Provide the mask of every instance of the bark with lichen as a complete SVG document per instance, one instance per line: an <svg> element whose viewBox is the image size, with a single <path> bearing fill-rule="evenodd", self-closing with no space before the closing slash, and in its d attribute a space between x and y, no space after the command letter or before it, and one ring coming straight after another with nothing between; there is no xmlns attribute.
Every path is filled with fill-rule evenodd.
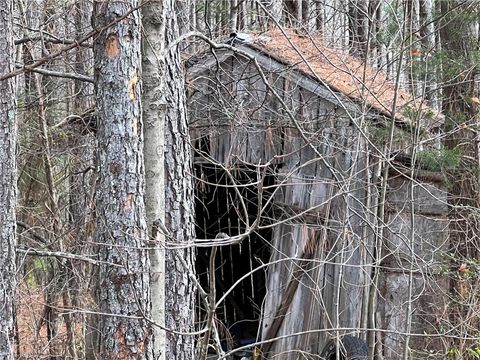
<svg viewBox="0 0 480 360"><path fill-rule="evenodd" d="M97 164L98 170L97 196L96 200L97 220L96 240L99 244L99 253L102 264L99 269L99 281L97 293L99 310L103 315L99 317L100 343L99 355L104 359L153 359L153 338L151 324L145 319L150 318L151 308L147 228L145 218L144 194L143 135L141 107L141 65L140 16L139 11L134 9L140 5L138 0L120 2L100 1L95 3L95 28L101 29L113 23L96 37L94 45L96 106L98 122L97 138L98 142Z"/></svg>
<svg viewBox="0 0 480 360"><path fill-rule="evenodd" d="M16 193L16 162L15 158L16 136L15 110L16 106L15 93L15 77L0 82L0 117L1 121L0 140L0 203L2 210L0 214L0 222L1 226L0 237L0 288L0 359L14 359L14 292L16 284L15 277L16 272L15 259L15 230L16 226L15 217ZM0 0L0 50L0 74L5 74L14 71L13 11L14 0Z"/></svg>

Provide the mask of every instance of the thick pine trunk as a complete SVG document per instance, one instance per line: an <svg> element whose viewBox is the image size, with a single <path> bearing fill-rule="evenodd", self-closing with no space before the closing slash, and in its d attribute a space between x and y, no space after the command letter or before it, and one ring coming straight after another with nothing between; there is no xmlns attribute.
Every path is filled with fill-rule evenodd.
<svg viewBox="0 0 480 360"><path fill-rule="evenodd" d="M0 138L0 205L2 209L0 213L0 224L1 228L0 239L0 359L14 359L14 313L13 302L16 283L15 278L16 271L15 260L15 227L16 183L16 163L15 159L16 133L15 113L16 109L15 90L15 77L0 82L0 121L1 125ZM14 0L0 0L0 58L0 74L5 74L14 70L13 13Z"/></svg>
<svg viewBox="0 0 480 360"><path fill-rule="evenodd" d="M146 247L148 243L144 203L143 130L141 107L141 92L140 15L138 10L131 11L139 5L139 1L97 1L94 10L96 28L100 29L117 20L113 25L100 32L94 42L96 98L98 122L98 145L97 166L99 170L96 204L97 214L97 236L100 258L104 263L99 267L98 311L109 315L102 315L99 320L100 338L100 356L104 359L152 359L153 336L151 326L144 317L151 318L149 261Z"/></svg>
<svg viewBox="0 0 480 360"><path fill-rule="evenodd" d="M166 104L165 142L166 204L166 226L170 235L167 239L166 264L166 327L181 332L188 332L193 331L195 290L190 278L194 273L194 253L192 243L194 236L194 195L192 177L192 158L187 120L186 102L182 63L177 47L173 47L166 54L165 88ZM167 335L167 349L166 358L174 360L189 360L194 359L194 336L176 334L170 331ZM173 0L164 0L166 19L166 49L178 36L178 30Z"/></svg>

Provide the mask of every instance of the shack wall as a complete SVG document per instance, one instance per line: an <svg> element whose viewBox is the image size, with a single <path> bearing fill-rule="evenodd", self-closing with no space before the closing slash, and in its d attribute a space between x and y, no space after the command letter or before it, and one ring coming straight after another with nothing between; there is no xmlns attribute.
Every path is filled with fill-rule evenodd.
<svg viewBox="0 0 480 360"><path fill-rule="evenodd" d="M274 201L280 209L287 209L279 220L283 218L288 222L276 228L272 240L272 247L279 250L272 253L272 262L282 262L274 268L270 269L266 287L269 294L265 301L262 329L262 339L270 339L274 337L283 337L268 349L275 358L295 359L303 350L318 355L331 334L327 329L342 328L360 328L362 320L363 294L368 278L360 266L372 260L366 258L369 236L365 237L362 225L366 215L363 205L366 194L366 185L361 179L365 169L365 145L361 137L350 127L321 129L322 141L313 149L301 140L297 141L297 151L300 155L300 161L286 161L279 176L279 188ZM286 298L286 289L295 281L300 282L293 299ZM309 251L315 252L311 259L303 261ZM292 214L302 212L304 216L292 219ZM295 275L295 268L301 266L303 271ZM302 160L301 156L304 152L309 153ZM272 326L279 326L275 331L271 331ZM298 168L299 163L309 165ZM300 334L296 336L286 336L293 333ZM281 311L286 306L289 311ZM318 233L314 238L312 232Z"/></svg>
<svg viewBox="0 0 480 360"><path fill-rule="evenodd" d="M388 226L383 249L384 260L382 264L381 291L382 295L379 302L380 316L379 326L386 331L383 337L383 354L386 359L399 359L404 355L405 333L419 334L411 338L411 358L443 358L448 346L435 336L441 326L440 322L449 306L449 282L444 270L450 266L447 256L449 247L449 226L447 196L447 191L441 183L421 181L394 174L389 184L389 190L387 198ZM411 329L407 329L407 318L411 316Z"/></svg>
<svg viewBox="0 0 480 360"><path fill-rule="evenodd" d="M441 276L442 253L448 247L446 192L441 184L415 180L396 174L389 182L386 223L379 225L378 218L381 163L351 120L357 113L349 107L349 114L332 101L321 96L325 89L318 92L302 88L300 80L292 81L291 68L275 66L264 74L272 87L266 86L253 63L241 57L223 54L209 67L194 66L189 83L190 130L196 161L218 163L230 170L247 166L268 166L275 175L276 181L272 202L274 218L268 220L272 230L270 245L272 255L266 278L267 294L263 304L259 341L278 338L264 346L264 357L279 359L298 359L304 352L319 354L327 340L335 334L352 333L362 337L375 336L379 346L376 351L387 359L401 359L406 325L410 284L414 311L411 332L420 333L434 330L435 316L446 303L445 293L449 282ZM418 336L410 343L419 358L425 349L439 349L439 344ZM385 225L384 238L378 238L378 228ZM378 284L372 283L375 271L380 271ZM364 331L372 326L383 330L375 333ZM374 262L381 253L381 263Z"/></svg>

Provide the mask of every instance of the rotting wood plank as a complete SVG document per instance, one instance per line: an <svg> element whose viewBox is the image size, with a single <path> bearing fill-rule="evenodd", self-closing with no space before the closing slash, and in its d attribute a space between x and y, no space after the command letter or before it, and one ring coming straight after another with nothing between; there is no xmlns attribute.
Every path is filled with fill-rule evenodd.
<svg viewBox="0 0 480 360"><path fill-rule="evenodd" d="M414 196L413 197L413 206L417 214L431 214L442 215L448 212L447 191L432 184L426 183L415 183L413 187ZM412 204L410 198L410 192L411 180L401 176L389 180L389 187L387 195L387 202L389 206L397 211L405 211L412 208Z"/></svg>
<svg viewBox="0 0 480 360"><path fill-rule="evenodd" d="M440 172L426 170L420 169L415 169L414 173L414 177L416 180L423 181L434 182L432 183L443 184L446 179L446 175ZM389 168L390 172L394 175L399 175L407 177L410 177L410 173L411 171L410 167L406 166L401 163L395 162L393 166Z"/></svg>
<svg viewBox="0 0 480 360"><path fill-rule="evenodd" d="M278 220L289 219L289 222L303 224L314 225L319 224L323 224L326 220L326 210L321 208L319 209L305 210L305 208L300 207L293 205L281 202L276 201L273 203L274 207L274 214L278 216Z"/></svg>
<svg viewBox="0 0 480 360"><path fill-rule="evenodd" d="M418 271L429 272L441 272L448 263L445 259L449 247L448 236L448 232L450 221L444 218L425 216L417 213L413 221L415 230L414 235L413 247L414 257L414 266ZM412 257L409 241L412 234L410 212L388 213L388 220L389 226L385 233L384 252L385 259L383 263L385 271L392 267L393 268L405 269L412 261Z"/></svg>
<svg viewBox="0 0 480 360"><path fill-rule="evenodd" d="M303 249L300 257L294 266L295 266L283 296L281 305L279 304L272 322L263 340L269 340L275 338L279 329L283 322L286 314L297 290L302 276L305 272L305 269L309 262L314 256L316 247L317 247L320 240L320 231L315 231L313 235L307 241ZM267 354L272 346L273 342L269 341L264 343L261 349L263 354Z"/></svg>

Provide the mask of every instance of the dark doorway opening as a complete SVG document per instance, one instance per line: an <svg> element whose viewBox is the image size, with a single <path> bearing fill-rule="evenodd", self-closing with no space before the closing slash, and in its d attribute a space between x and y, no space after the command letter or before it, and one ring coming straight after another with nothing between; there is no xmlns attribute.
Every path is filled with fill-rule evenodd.
<svg viewBox="0 0 480 360"><path fill-rule="evenodd" d="M265 285L266 281L265 268L254 271L260 265L268 262L270 257L270 243L272 234L270 229L262 229L245 238L240 244L218 247L215 260L216 294L217 302L228 290L232 291L217 310L216 315L224 347L230 349L248 344L257 340L262 303L266 293ZM220 167L209 163L199 164L195 163L196 186L196 238L213 239L220 233L234 236L245 232L247 220L245 214L245 207L250 225L254 222L258 213L271 195L274 182L273 170L263 177L262 186L258 186L260 175L255 169L245 166L227 171ZM209 292L209 264L211 248L197 248L196 269L202 287ZM272 217L272 207L268 206L261 215L260 225L270 224ZM198 299L199 308L197 314L199 321L205 320L205 308L202 300ZM232 286L245 274L250 274L231 290Z"/></svg>

